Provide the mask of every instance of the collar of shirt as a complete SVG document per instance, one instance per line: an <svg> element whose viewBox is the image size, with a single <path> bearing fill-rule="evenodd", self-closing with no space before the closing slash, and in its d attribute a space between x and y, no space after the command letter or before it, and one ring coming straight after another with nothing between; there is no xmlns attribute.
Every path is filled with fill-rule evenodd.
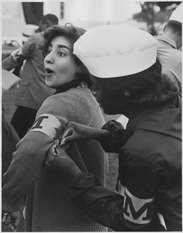
<svg viewBox="0 0 183 233"><path fill-rule="evenodd" d="M158 40L160 40L166 43L173 48L177 49L177 47L175 41L171 39L164 35L160 35L155 38Z"/></svg>

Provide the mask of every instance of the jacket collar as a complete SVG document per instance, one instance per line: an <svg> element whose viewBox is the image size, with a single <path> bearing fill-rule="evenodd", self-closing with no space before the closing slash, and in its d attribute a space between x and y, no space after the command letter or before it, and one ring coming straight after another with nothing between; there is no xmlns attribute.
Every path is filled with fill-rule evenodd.
<svg viewBox="0 0 183 233"><path fill-rule="evenodd" d="M175 41L164 35L160 35L155 38L158 40L160 40L164 42L170 46L171 47L177 49L177 47Z"/></svg>
<svg viewBox="0 0 183 233"><path fill-rule="evenodd" d="M55 93L53 94L56 94L67 91L68 90L71 88L76 88L77 86L86 87L87 87L87 84L83 82L80 80L74 80L57 88Z"/></svg>
<svg viewBox="0 0 183 233"><path fill-rule="evenodd" d="M160 112L146 111L140 110L134 118L129 121L127 125L126 130L132 133L136 130L145 130L154 132L169 136L181 140L181 108L179 107L173 107L175 108L170 108L164 109Z"/></svg>

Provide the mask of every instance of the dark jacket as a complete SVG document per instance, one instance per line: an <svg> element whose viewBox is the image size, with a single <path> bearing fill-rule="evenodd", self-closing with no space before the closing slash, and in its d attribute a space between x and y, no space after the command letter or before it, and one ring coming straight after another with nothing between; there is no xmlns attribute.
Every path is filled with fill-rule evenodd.
<svg viewBox="0 0 183 233"><path fill-rule="evenodd" d="M126 130L131 133L126 143L121 149L119 153L119 175L118 190L120 194L112 192L101 186L92 174L84 173L78 177L72 186L70 191L76 205L83 209L87 214L98 222L117 231L160 231L165 229L173 231L182 229L181 220L181 108L174 108L172 109L165 109L159 113L149 114L142 112L129 121Z"/></svg>

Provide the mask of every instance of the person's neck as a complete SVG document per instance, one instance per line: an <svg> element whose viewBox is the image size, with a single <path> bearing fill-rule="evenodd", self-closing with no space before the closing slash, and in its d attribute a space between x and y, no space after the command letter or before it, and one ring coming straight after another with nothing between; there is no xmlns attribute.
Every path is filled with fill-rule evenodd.
<svg viewBox="0 0 183 233"><path fill-rule="evenodd" d="M129 108L125 108L124 112L122 114L128 118L130 121L132 119L137 115L141 108L137 107L127 107Z"/></svg>
<svg viewBox="0 0 183 233"><path fill-rule="evenodd" d="M124 113L121 114L125 115L129 120L131 120L135 118L140 114L140 115L143 114L144 116L147 115L153 114L160 110L160 112L163 107L161 106L157 107L159 106L151 106L149 107L141 105L142 106L136 105L135 107L135 105L131 107L125 109Z"/></svg>
<svg viewBox="0 0 183 233"><path fill-rule="evenodd" d="M70 82L60 86L56 88L56 90L55 94L59 93L64 92L72 88L76 88L78 86L85 86L83 85L82 85L82 81L77 79L71 81ZM87 84L84 85L87 86Z"/></svg>

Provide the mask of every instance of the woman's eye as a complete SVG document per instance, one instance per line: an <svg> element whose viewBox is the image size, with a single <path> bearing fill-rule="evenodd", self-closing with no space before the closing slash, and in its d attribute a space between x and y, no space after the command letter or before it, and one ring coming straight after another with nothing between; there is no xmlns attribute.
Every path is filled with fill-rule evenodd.
<svg viewBox="0 0 183 233"><path fill-rule="evenodd" d="M58 51L58 55L61 56L66 56L66 54L62 51Z"/></svg>

